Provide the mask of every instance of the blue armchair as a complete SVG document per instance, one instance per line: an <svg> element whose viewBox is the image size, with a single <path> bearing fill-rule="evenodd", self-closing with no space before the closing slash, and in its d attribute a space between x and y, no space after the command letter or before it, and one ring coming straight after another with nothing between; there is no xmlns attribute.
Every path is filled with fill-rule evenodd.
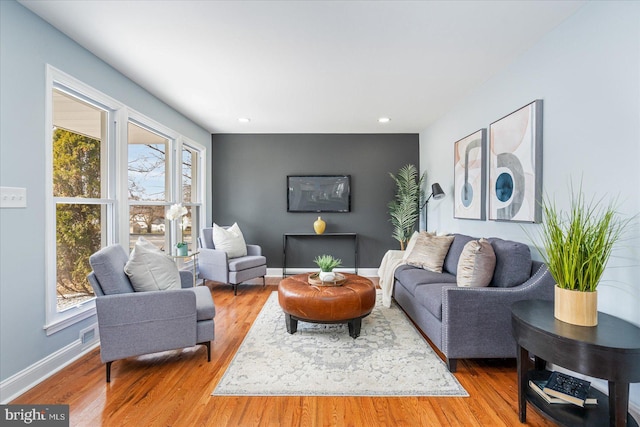
<svg viewBox="0 0 640 427"><path fill-rule="evenodd" d="M124 270L128 257L124 249L119 245L110 245L90 256L90 264L93 270L87 277L96 295L96 306L99 330L101 359L106 365L106 381L110 382L111 365L113 361L145 354L200 345L206 345L208 361L211 359L210 341L214 339L215 332L214 325L215 308L210 290L206 286L193 287L193 277L191 271L180 271L180 276L182 289L142 292L136 292Z"/></svg>

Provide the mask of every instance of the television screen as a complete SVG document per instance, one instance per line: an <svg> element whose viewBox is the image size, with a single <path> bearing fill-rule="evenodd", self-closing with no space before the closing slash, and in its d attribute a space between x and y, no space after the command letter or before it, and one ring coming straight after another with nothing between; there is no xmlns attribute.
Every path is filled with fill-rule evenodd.
<svg viewBox="0 0 640 427"><path fill-rule="evenodd" d="M287 177L287 212L350 212L350 175L291 175Z"/></svg>

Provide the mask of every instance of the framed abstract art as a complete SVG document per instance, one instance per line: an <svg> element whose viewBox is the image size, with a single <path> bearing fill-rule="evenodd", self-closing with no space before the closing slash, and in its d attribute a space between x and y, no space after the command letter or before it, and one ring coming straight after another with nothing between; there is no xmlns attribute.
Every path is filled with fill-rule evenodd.
<svg viewBox="0 0 640 427"><path fill-rule="evenodd" d="M537 100L496 121L490 125L489 173L489 219L499 221L540 222L542 214L541 210L542 150L542 100Z"/></svg>
<svg viewBox="0 0 640 427"><path fill-rule="evenodd" d="M486 129L481 129L469 135L454 143L454 218L484 220L486 208L486 175L485 171L486 155Z"/></svg>

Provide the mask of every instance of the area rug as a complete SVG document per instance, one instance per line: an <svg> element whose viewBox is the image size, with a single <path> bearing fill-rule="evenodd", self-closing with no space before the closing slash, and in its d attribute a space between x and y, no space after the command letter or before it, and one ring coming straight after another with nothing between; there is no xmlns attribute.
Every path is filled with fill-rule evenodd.
<svg viewBox="0 0 640 427"><path fill-rule="evenodd" d="M287 334L284 316L277 299L277 292L272 292L212 395L256 396L260 395L283 396L469 396L465 390L400 309L393 303L391 308L382 307L380 291L373 312L362 320L361 333L357 339L349 337L347 324L316 324L299 321L296 334Z"/></svg>

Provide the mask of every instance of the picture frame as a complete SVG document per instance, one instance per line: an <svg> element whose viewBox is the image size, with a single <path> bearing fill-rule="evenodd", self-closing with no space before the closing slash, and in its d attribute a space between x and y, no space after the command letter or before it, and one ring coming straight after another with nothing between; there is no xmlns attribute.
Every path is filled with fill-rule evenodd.
<svg viewBox="0 0 640 427"><path fill-rule="evenodd" d="M463 219L486 220L486 147L487 129L483 128L459 140L454 143L454 218Z"/></svg>
<svg viewBox="0 0 640 427"><path fill-rule="evenodd" d="M494 122L490 126L489 171L489 219L497 221L507 221L537 223L541 222L542 212L541 204L542 180L542 143L543 105L542 100L536 100Z"/></svg>

